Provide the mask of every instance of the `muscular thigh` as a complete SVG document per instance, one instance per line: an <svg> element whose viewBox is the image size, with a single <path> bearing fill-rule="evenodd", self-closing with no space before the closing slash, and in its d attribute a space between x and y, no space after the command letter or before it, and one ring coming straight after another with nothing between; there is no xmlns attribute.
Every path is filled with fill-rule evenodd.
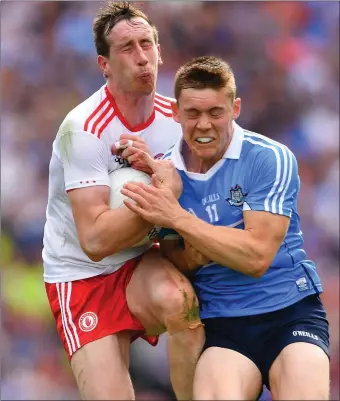
<svg viewBox="0 0 340 401"><path fill-rule="evenodd" d="M314 295L305 298L289 307L277 312L276 316L274 334L268 343L268 357L266 361L269 372L269 385L274 399L298 399L303 400L317 399L321 400L328 399L329 393L329 362L328 353L329 341L328 322L321 302L318 296Z"/></svg>
<svg viewBox="0 0 340 401"><path fill-rule="evenodd" d="M176 300L183 299L183 308L187 302L189 308L192 303L193 293L193 289L187 278L183 275L166 259L161 255L158 249L153 248L146 253L135 270L127 287L126 295L128 306L131 312L143 325L147 329L147 334L154 335L160 334L167 331L162 318L162 311L166 305Z"/></svg>
<svg viewBox="0 0 340 401"><path fill-rule="evenodd" d="M72 356L71 365L82 399L95 400L112 400L116 399L125 400L133 399L134 395L129 373L130 343L131 333L127 332L121 332L116 334L110 335L91 342L83 346Z"/></svg>
<svg viewBox="0 0 340 401"><path fill-rule="evenodd" d="M329 400L329 379L330 375L329 368L329 360L327 355L319 346L309 343L297 342L287 345L281 352L274 362L269 372L270 388L274 400Z"/></svg>
<svg viewBox="0 0 340 401"><path fill-rule="evenodd" d="M204 351L197 365L194 383L194 399L199 400L253 400L258 398L262 388L262 379L260 371L254 363L244 355L234 350L217 347L210 347Z"/></svg>

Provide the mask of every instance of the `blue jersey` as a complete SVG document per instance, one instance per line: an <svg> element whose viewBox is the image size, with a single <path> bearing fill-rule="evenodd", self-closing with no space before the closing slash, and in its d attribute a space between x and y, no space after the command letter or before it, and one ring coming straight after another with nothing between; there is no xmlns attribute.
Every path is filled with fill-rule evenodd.
<svg viewBox="0 0 340 401"><path fill-rule="evenodd" d="M292 152L285 146L264 136L244 130L235 123L233 138L223 158L219 161L205 174L187 172L181 154L181 140L163 157L172 160L179 172L183 181L183 192L179 200L182 207L208 223L215 225L244 229L243 211L248 210L264 211L290 217L290 223L288 231L270 267L261 278L254 278L217 263L209 263L198 270L192 281L200 301L201 318L242 316L259 314L282 309L309 295L322 292L322 286L314 263L306 258L306 254L303 248L303 240L297 208L297 199L300 186L297 162Z"/></svg>

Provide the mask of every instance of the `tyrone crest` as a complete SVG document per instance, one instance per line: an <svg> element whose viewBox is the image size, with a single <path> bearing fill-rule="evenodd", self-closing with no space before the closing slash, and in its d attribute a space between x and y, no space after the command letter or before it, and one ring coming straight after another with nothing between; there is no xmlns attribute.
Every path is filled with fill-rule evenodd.
<svg viewBox="0 0 340 401"><path fill-rule="evenodd" d="M228 203L232 206L242 206L245 200L245 198L247 195L248 194L243 194L241 186L237 184L235 187L231 187L230 191L231 197L227 199Z"/></svg>
<svg viewBox="0 0 340 401"><path fill-rule="evenodd" d="M79 319L79 327L83 332L87 332L91 331L97 326L98 320L98 316L93 312L86 312L82 314Z"/></svg>

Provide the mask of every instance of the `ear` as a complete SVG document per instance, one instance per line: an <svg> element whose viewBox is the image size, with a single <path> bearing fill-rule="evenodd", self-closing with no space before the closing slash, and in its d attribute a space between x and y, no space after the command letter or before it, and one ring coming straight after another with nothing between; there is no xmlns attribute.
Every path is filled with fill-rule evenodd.
<svg viewBox="0 0 340 401"><path fill-rule="evenodd" d="M109 74L109 68L108 59L105 57L101 55L100 54L97 58L97 63L102 72L105 76L108 76Z"/></svg>
<svg viewBox="0 0 340 401"><path fill-rule="evenodd" d="M174 120L179 123L180 122L179 117L179 112L178 105L176 101L172 101L174 102L171 102L171 106L173 117Z"/></svg>
<svg viewBox="0 0 340 401"><path fill-rule="evenodd" d="M233 105L233 119L235 120L239 117L241 110L241 100L240 98L236 98Z"/></svg>
<svg viewBox="0 0 340 401"><path fill-rule="evenodd" d="M157 45L158 57L158 65L162 65L163 63L161 55L161 51L160 44Z"/></svg>

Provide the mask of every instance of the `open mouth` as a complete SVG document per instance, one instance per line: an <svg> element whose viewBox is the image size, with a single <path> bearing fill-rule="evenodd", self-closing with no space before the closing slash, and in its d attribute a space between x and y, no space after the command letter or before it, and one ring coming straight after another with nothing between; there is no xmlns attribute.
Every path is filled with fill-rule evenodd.
<svg viewBox="0 0 340 401"><path fill-rule="evenodd" d="M213 140L214 142L214 138L208 137L199 137L195 139L196 142L200 144L208 144L212 142Z"/></svg>

